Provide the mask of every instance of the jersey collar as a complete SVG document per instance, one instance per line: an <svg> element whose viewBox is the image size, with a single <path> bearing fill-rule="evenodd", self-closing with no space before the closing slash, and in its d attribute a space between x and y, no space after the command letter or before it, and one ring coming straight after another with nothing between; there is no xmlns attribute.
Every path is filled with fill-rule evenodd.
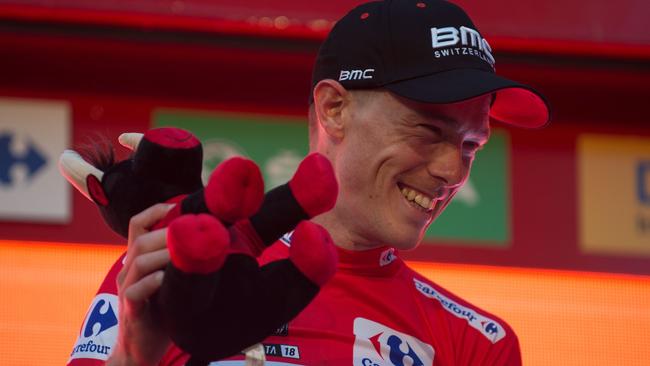
<svg viewBox="0 0 650 366"><path fill-rule="evenodd" d="M354 251L337 247L339 262L339 271L348 272L352 272L356 274L368 276L389 276L394 274L401 266L403 262L398 256L398 251L394 248L386 246L366 250Z"/></svg>

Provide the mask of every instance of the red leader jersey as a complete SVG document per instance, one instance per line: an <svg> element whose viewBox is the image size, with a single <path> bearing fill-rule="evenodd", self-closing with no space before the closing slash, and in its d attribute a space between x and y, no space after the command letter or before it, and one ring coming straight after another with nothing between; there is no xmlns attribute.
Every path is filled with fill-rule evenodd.
<svg viewBox="0 0 650 366"><path fill-rule="evenodd" d="M514 332L505 322L457 297L409 268L398 256L393 248L384 247L365 251L350 251L338 248L339 265L336 275L323 288L311 304L292 321L263 342L268 366L306 365L311 366L327 365L382 366L521 365L520 349ZM124 259L120 258L112 268L91 306L71 355L68 366L102 365L115 343L117 334L117 302L115 280ZM289 235L266 251L260 260L263 263L288 256ZM173 345L159 365L174 366L186 364L189 356ZM212 366L244 366L243 354L226 360L211 363Z"/></svg>

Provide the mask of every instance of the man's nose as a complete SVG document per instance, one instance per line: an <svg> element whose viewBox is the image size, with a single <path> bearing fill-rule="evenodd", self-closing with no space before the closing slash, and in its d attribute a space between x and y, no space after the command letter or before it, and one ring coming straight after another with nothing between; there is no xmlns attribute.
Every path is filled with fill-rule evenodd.
<svg viewBox="0 0 650 366"><path fill-rule="evenodd" d="M449 142L444 142L436 145L436 149L433 150L428 158L427 169L429 174L435 178L444 181L448 187L452 187L460 185L464 182L469 171L468 167L463 157L462 150L462 146Z"/></svg>

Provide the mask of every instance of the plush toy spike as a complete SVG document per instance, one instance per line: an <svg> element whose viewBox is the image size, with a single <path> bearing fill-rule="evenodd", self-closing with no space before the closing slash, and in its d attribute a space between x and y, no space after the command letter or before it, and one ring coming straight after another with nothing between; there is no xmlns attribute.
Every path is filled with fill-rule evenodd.
<svg viewBox="0 0 650 366"><path fill-rule="evenodd" d="M118 138L118 142L123 146L131 150L132 151L136 151L138 146L140 142L144 136L144 134L138 133L122 133Z"/></svg>
<svg viewBox="0 0 650 366"><path fill-rule="evenodd" d="M241 219L249 217L254 213L259 210L264 198L263 186L264 186L262 175L255 163L250 160L239 157L235 157L225 161L218 166L211 175L208 183L204 192L204 197L208 210L227 223L233 223ZM212 187L218 187L221 189L215 189Z"/></svg>
<svg viewBox="0 0 650 366"><path fill-rule="evenodd" d="M185 272L190 272L198 274L208 274L222 267L230 245L230 235L227 229L215 218L207 214L184 215L173 221L169 226L167 241L173 267ZM203 292L206 296L210 292Z"/></svg>
<svg viewBox="0 0 650 366"><path fill-rule="evenodd" d="M290 188L296 200L304 210L308 217L314 217L321 213L328 211L334 207L338 194L338 186L332 166L329 160L322 155L317 153L312 153L305 158L300 164L294 175L289 183Z"/></svg>
<svg viewBox="0 0 650 366"><path fill-rule="evenodd" d="M62 175L81 193L87 198L92 201L87 184L87 177L91 175L100 180L103 178L104 173L86 161L76 152L72 150L65 150L60 157L59 162L59 169Z"/></svg>
<svg viewBox="0 0 650 366"><path fill-rule="evenodd" d="M262 207L250 220L253 230L257 232L264 246L270 245L296 225L301 220L306 220L330 210L335 204L338 193L338 186L331 163L322 154L312 153L302 161L291 180L286 184L277 187L266 194ZM278 217L279 211L284 213ZM263 247L258 249L263 251Z"/></svg>

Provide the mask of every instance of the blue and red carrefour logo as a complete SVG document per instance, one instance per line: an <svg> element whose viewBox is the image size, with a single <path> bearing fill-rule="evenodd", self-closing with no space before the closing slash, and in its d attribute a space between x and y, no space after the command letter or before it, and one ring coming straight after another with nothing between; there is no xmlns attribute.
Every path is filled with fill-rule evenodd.
<svg viewBox="0 0 650 366"><path fill-rule="evenodd" d="M410 365L415 366L424 366L423 362L410 344L406 341L395 335L390 335L387 340L387 344L389 348L389 359L392 364L396 366L404 366L404 362L405 358L409 358L411 361ZM403 343L407 347L407 352L402 351L401 347ZM382 334L378 334L379 337Z"/></svg>
<svg viewBox="0 0 650 366"><path fill-rule="evenodd" d="M92 309L88 317L85 328L82 335L87 338L94 335L97 336L106 330L118 324L116 313L109 302L101 298Z"/></svg>
<svg viewBox="0 0 650 366"><path fill-rule="evenodd" d="M492 319L480 314L473 309L462 305L450 298L444 295L432 286L413 277L415 288L426 297L433 299L438 301L443 309L457 317L466 320L470 326L476 329L494 344L506 336L506 331L499 323Z"/></svg>
<svg viewBox="0 0 650 366"><path fill-rule="evenodd" d="M493 322L489 321L482 321L481 324L483 327L484 331L488 334L494 335L498 334L499 330L499 328L497 324Z"/></svg>
<svg viewBox="0 0 650 366"><path fill-rule="evenodd" d="M93 300L78 338L74 346L70 356L70 360L81 358L90 358L102 360L106 360L117 340L118 328L118 299L116 295L107 293L99 293Z"/></svg>
<svg viewBox="0 0 650 366"><path fill-rule="evenodd" d="M355 341L353 355L354 359L353 364L360 366L432 366L435 352L432 346L412 336L395 330L382 324L361 317L354 319L354 327Z"/></svg>
<svg viewBox="0 0 650 366"><path fill-rule="evenodd" d="M637 194L638 200L641 204L646 205L650 205L650 160L642 160L637 163L637 172L636 176L637 184Z"/></svg>
<svg viewBox="0 0 650 366"><path fill-rule="evenodd" d="M32 180L36 173L46 165L47 161L47 157L36 145L33 141L29 140L25 141L27 148L25 152L19 153L12 151L11 146L15 136L12 133L0 133L0 186L4 185L11 186L14 182L10 173L14 166L23 165L27 170L27 181Z"/></svg>
<svg viewBox="0 0 650 366"><path fill-rule="evenodd" d="M393 248L389 248L381 253L380 258L380 266L385 266L391 263L396 259L397 259L397 255L395 253L395 249Z"/></svg>
<svg viewBox="0 0 650 366"><path fill-rule="evenodd" d="M288 246L291 246L291 243L294 230L284 234L279 240Z"/></svg>

